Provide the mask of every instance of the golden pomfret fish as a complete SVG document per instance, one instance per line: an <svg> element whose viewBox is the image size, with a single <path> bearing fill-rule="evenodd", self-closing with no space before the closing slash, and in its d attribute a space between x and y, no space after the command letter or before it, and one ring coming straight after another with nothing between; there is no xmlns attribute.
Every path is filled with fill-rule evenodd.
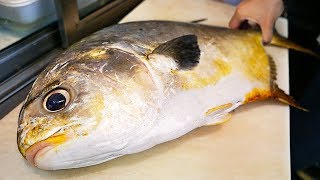
<svg viewBox="0 0 320 180"><path fill-rule="evenodd" d="M292 98L279 89L275 82L276 75L274 62L266 53L261 41L261 33L254 31L237 31L224 28L188 23L161 21L147 21L121 24L106 28L78 42L56 58L39 76L35 82L23 106L19 117L17 142L20 152L30 163L39 168L49 170L76 168L98 164L124 155L140 152L161 143L175 139L201 126L214 125L227 121L231 117L230 112L241 105L258 100L273 98L290 105L300 108ZM271 44L303 51L308 51L279 37L274 37Z"/></svg>

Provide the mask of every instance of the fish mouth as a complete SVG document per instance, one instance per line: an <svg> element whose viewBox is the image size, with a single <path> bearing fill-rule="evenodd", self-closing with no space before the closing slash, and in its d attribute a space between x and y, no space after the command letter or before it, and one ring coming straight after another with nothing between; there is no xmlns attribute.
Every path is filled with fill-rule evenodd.
<svg viewBox="0 0 320 180"><path fill-rule="evenodd" d="M26 132L18 132L18 136L17 140L18 148L23 157L26 157L26 151L34 145L34 144L45 141L50 142L54 144L58 144L66 140L67 135L66 137L67 132L65 131L67 127L55 127L48 131L40 134L40 133L35 132L34 133L32 129ZM27 138L28 134L33 134L32 136ZM23 137L21 134L23 133Z"/></svg>
<svg viewBox="0 0 320 180"><path fill-rule="evenodd" d="M57 135L50 137L45 140L37 142L32 145L26 150L25 155L26 160L31 164L36 167L37 167L37 159L39 159L43 156L49 151L55 148L65 142L66 142L67 138L67 135L63 134L59 135Z"/></svg>
<svg viewBox="0 0 320 180"><path fill-rule="evenodd" d="M34 144L26 150L26 158L29 163L36 167L37 166L36 161L36 159L40 156L44 154L50 150L54 148L54 147L51 143L43 141L42 142L38 142Z"/></svg>

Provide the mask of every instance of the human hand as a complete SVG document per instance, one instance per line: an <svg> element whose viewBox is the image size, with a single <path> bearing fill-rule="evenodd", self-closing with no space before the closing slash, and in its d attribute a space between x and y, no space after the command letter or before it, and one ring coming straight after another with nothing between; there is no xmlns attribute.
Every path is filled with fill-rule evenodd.
<svg viewBox="0 0 320 180"><path fill-rule="evenodd" d="M239 28L242 23L247 20L252 21L255 23L259 24L260 28L261 28L262 32L263 43L266 44L270 43L272 39L273 31L273 27L276 20L281 14L282 13L284 9L284 5L282 0L242 0L242 2L238 5L234 14L229 23L229 27L233 29L235 29Z"/></svg>

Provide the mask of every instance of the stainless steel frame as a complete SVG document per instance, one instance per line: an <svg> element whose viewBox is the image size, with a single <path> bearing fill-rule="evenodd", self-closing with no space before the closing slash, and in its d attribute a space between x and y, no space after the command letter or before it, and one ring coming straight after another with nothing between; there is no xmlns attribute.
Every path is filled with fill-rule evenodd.
<svg viewBox="0 0 320 180"><path fill-rule="evenodd" d="M76 0L55 0L56 9L59 19L60 35L61 33L62 43L64 48L68 47L69 45L86 36L100 29L109 25L117 23L119 21L135 7L144 0L116 0L110 3L80 20L79 13Z"/></svg>

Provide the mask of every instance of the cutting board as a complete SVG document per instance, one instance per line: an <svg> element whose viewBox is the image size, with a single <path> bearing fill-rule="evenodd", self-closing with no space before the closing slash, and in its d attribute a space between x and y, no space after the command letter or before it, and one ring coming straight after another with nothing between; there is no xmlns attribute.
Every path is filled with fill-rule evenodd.
<svg viewBox="0 0 320 180"><path fill-rule="evenodd" d="M290 179L289 122L289 107L273 101L263 101L242 106L234 112L231 121L222 125L199 128L176 140L162 144L138 154L128 155L99 165L78 169L54 171L44 171L30 166L19 153L16 146L16 131L17 121L20 105L0 121L0 179L16 179L20 178L27 179L206 179L210 180L215 179ZM189 21L206 18L203 24L226 26L235 9L231 6L210 0L146 0L121 21L149 20L160 19L164 20ZM278 69L278 82L280 87L288 92L288 50L276 48L267 48L275 61ZM287 21L283 19L277 22L278 30L286 35L287 29Z"/></svg>

